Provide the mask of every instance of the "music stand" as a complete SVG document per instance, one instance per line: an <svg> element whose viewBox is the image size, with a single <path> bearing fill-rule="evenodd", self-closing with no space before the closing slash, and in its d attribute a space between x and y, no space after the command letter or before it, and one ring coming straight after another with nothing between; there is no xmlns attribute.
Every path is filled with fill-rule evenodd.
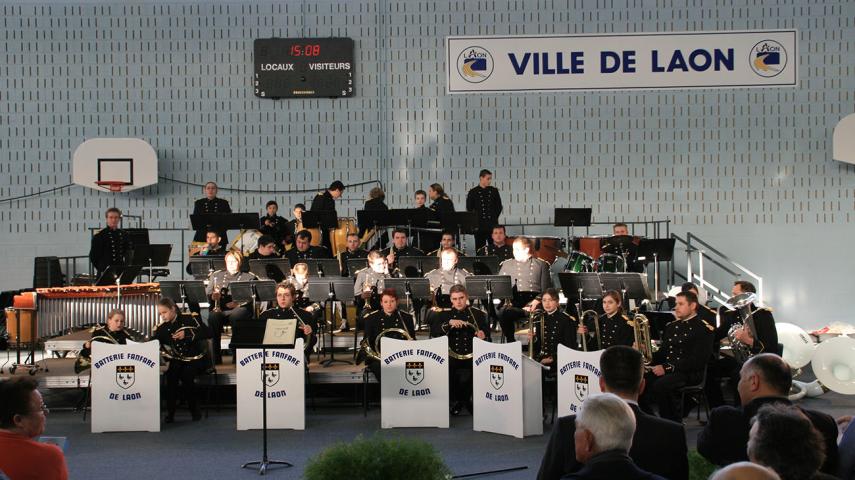
<svg viewBox="0 0 855 480"><path fill-rule="evenodd" d="M188 303L194 303L199 304L209 301L206 292L204 282L195 280L187 281L181 281L160 281L160 288L161 297L170 298L177 304L182 304L186 313Z"/></svg>
<svg viewBox="0 0 855 480"><path fill-rule="evenodd" d="M149 230L146 228L125 228L124 231L128 233L130 242L133 248L144 245L150 245L149 234Z"/></svg>
<svg viewBox="0 0 855 480"><path fill-rule="evenodd" d="M676 239L672 238L664 239L642 239L639 245L637 255L637 261L654 262L654 268L655 301L660 301L660 295L659 262L669 262L673 260L673 253Z"/></svg>
<svg viewBox="0 0 855 480"><path fill-rule="evenodd" d="M453 227L457 229L460 248L461 252L465 253L465 243L463 240L463 234L472 235L478 230L478 213L465 211L457 212L457 211L450 215L447 215L441 219L441 224L443 228L451 228Z"/></svg>
<svg viewBox="0 0 855 480"><path fill-rule="evenodd" d="M628 306L627 300L634 300L638 301L651 299L649 289L646 283L646 276L640 273L600 273L600 279L604 290L616 290L622 293L622 300L624 305Z"/></svg>
<svg viewBox="0 0 855 480"><path fill-rule="evenodd" d="M253 320L240 323L240 328L233 328L233 336L229 348L236 350L242 348L262 349L262 358L266 361L268 348L284 348L293 349L295 344L267 344L263 342L266 324L264 321ZM290 462L278 460L269 460L268 455L267 399L267 383L262 376L262 420L263 452L261 461L253 461L242 464L240 468L257 468L260 475L264 475L269 467L275 465L282 465L286 467L293 467ZM233 282L230 287L236 283L250 283L248 282Z"/></svg>
<svg viewBox="0 0 855 480"><path fill-rule="evenodd" d="M172 247L170 244L146 244L134 245L128 264L135 265L147 266L150 283L153 278L153 266L163 267L167 267L168 265Z"/></svg>
<svg viewBox="0 0 855 480"><path fill-rule="evenodd" d="M190 264L190 272L196 280L206 279L213 271L225 269L225 258L221 255L212 255L208 256L193 256L189 258Z"/></svg>
<svg viewBox="0 0 855 480"><path fill-rule="evenodd" d="M354 284L351 278L336 276L326 276L321 278L317 277L309 278L306 290L309 299L314 302L323 303L324 313L324 322L332 325L332 321L327 318L327 305L340 299L348 299L354 297ZM330 358L321 363L324 367L328 367L332 364L336 362L347 364L353 364L349 360L334 359L334 343L332 333L330 333L331 348L330 349ZM354 350L357 346L357 331L354 331Z"/></svg>
<svg viewBox="0 0 855 480"><path fill-rule="evenodd" d="M257 305L259 301L271 302L276 300L276 282L269 280L264 280L260 281L254 280L249 281L232 282L228 285L229 291L232 301L240 303L247 302L252 302L252 308L253 318L258 318Z"/></svg>
<svg viewBox="0 0 855 480"><path fill-rule="evenodd" d="M416 278L423 277L425 273L440 267L440 259L436 256L399 256L397 260L399 270L406 276L410 278Z"/></svg>
<svg viewBox="0 0 855 480"><path fill-rule="evenodd" d="M319 228L323 231L338 228L338 220L336 210L324 210L312 211L308 210L303 212L301 219L304 228Z"/></svg>
<svg viewBox="0 0 855 480"><path fill-rule="evenodd" d="M286 258L274 258L272 259L250 259L249 264L249 270L258 277L265 280L269 279L278 282L285 280L290 274L291 270L290 261Z"/></svg>
<svg viewBox="0 0 855 480"><path fill-rule="evenodd" d="M384 280L384 289L394 289L399 299L404 298L408 306L412 307L412 300L416 299L423 300L429 300L432 296L429 280L425 278L389 278Z"/></svg>
<svg viewBox="0 0 855 480"><path fill-rule="evenodd" d="M560 272L558 275L560 285L565 296L569 299L572 294L576 294L578 301L577 313L580 319L584 310L584 300L598 300L602 298L604 293L600 278L600 274L596 273L582 272Z"/></svg>
<svg viewBox="0 0 855 480"><path fill-rule="evenodd" d="M482 256L468 257L464 256L458 258L457 267L466 269L469 272L475 275L493 275L498 274L500 262L498 257L494 256Z"/></svg>
<svg viewBox="0 0 855 480"><path fill-rule="evenodd" d="M142 267L138 265L110 265L100 276L97 280L95 286L122 285L134 284L134 279L140 274Z"/></svg>
<svg viewBox="0 0 855 480"><path fill-rule="evenodd" d="M368 267L368 262L367 258L351 258L346 260L347 271L350 278L355 279L358 271Z"/></svg>
<svg viewBox="0 0 855 480"><path fill-rule="evenodd" d="M554 213L554 226L563 226L568 227L569 243L573 249L573 243L572 241L575 237L575 227L590 227L591 224L592 208L555 208Z"/></svg>
<svg viewBox="0 0 855 480"><path fill-rule="evenodd" d="M337 259L327 259L314 258L310 259L305 259L301 261L307 264L308 268L308 277L329 277L334 276L339 277L341 276L340 265Z"/></svg>

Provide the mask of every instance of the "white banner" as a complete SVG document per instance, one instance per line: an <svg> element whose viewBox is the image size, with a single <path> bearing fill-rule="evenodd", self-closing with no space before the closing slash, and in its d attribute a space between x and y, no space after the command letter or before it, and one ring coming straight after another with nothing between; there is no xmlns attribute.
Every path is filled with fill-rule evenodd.
<svg viewBox="0 0 855 480"><path fill-rule="evenodd" d="M382 337L381 345L381 428L410 427L449 427L449 393L448 338L444 336L426 340L408 341Z"/></svg>
<svg viewBox="0 0 855 480"><path fill-rule="evenodd" d="M473 343L473 430L483 431L515 436L522 439L525 435L543 434L541 368L539 364L522 355L522 346L521 342L501 343L493 343L474 338Z"/></svg>
<svg viewBox="0 0 855 480"><path fill-rule="evenodd" d="M114 431L160 431L160 371L159 342L155 341L125 345L117 345L100 342L92 342L91 395L91 429L92 433Z"/></svg>
<svg viewBox="0 0 855 480"><path fill-rule="evenodd" d="M798 80L797 30L749 31L527 36L446 37L447 93L640 89L664 89L742 87L797 86Z"/></svg>
<svg viewBox="0 0 855 480"><path fill-rule="evenodd" d="M267 399L267 425L269 429L305 429L305 370L303 346L303 339L297 339L293 349L267 349L265 358L262 349L238 349L236 378L237 386L237 430L261 429L263 421L263 381L266 385Z"/></svg>
<svg viewBox="0 0 855 480"><path fill-rule="evenodd" d="M583 401L591 395L601 393L599 382L601 376L600 367L600 357L603 350L584 352L571 349L563 345L558 345L558 374L557 385L558 404L557 413L559 417L577 413Z"/></svg>

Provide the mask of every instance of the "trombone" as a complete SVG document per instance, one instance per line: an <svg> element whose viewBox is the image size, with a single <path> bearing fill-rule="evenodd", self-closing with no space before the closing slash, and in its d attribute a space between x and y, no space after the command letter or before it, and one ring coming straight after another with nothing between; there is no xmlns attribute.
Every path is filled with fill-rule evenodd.
<svg viewBox="0 0 855 480"><path fill-rule="evenodd" d="M577 311L579 314L579 326L586 326L588 322L585 321L590 318L590 323L593 323L596 342L598 347L601 345L601 336L599 324L599 314L594 310L590 309L582 311L582 304L580 298L580 302L576 304ZM586 352L588 351L587 334L581 334L577 332L577 346Z"/></svg>
<svg viewBox="0 0 855 480"><path fill-rule="evenodd" d="M635 348L639 350L643 357L644 366L649 366L653 360L653 355L655 351L652 342L650 334L650 321L646 316L640 313L635 313L632 320Z"/></svg>

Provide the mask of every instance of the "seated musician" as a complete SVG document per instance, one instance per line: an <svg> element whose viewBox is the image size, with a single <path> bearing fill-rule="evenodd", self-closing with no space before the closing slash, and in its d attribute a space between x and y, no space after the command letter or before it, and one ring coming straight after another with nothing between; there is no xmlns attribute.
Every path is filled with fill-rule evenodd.
<svg viewBox="0 0 855 480"><path fill-rule="evenodd" d="M312 233L307 230L301 230L296 234L295 241L295 247L285 252L284 257L289 259L291 265L295 265L303 260L323 258L332 258L328 250L324 247L311 245L312 237Z"/></svg>
<svg viewBox="0 0 855 480"><path fill-rule="evenodd" d="M210 330L198 316L180 313L174 301L169 298L161 298L157 307L161 320L152 334L152 339L157 339L160 343L162 351L168 352L168 367L165 373L167 410L166 423L173 423L180 392L188 404L194 422L201 419L195 385L195 377L208 369L210 365L207 355L207 339L211 337ZM179 393L179 382L182 388Z"/></svg>
<svg viewBox="0 0 855 480"><path fill-rule="evenodd" d="M552 286L549 267L548 263L532 255L532 240L522 236L515 239L512 246L514 258L501 263L499 275L509 275L515 288L512 304L503 306L499 314L499 320L506 342L514 342L515 322L526 318L531 310L538 308L540 302L538 297L542 291Z"/></svg>
<svg viewBox="0 0 855 480"><path fill-rule="evenodd" d="M118 208L113 207L106 210L106 227L92 237L89 258L99 277L111 265L126 265L132 248L130 235L119 227L122 215Z"/></svg>
<svg viewBox="0 0 855 480"><path fill-rule="evenodd" d="M265 234L258 238L257 248L247 256L247 259L252 260L268 260L281 258L277 250L277 244L273 236Z"/></svg>
<svg viewBox="0 0 855 480"><path fill-rule="evenodd" d="M468 294L464 285L454 285L450 290L451 308L445 309L438 313L438 318L431 326L431 337L448 336L449 346L449 369L450 389L452 404L450 410L451 415L459 415L464 405L471 414L472 410L472 339L476 337L489 340L489 330L485 311L468 306Z"/></svg>
<svg viewBox="0 0 855 480"><path fill-rule="evenodd" d="M226 249L221 244L221 238L218 232L210 228L206 233L205 239L207 244L197 251L192 252L191 256L214 256L225 255ZM192 275L191 265L189 262L185 270L188 274Z"/></svg>
<svg viewBox="0 0 855 480"><path fill-rule="evenodd" d="M274 200L269 200L266 205L266 215L260 218L259 223L259 230L261 234L271 236L276 245L284 248L283 241L285 239L287 222L284 218L278 215L278 203Z"/></svg>
<svg viewBox="0 0 855 480"><path fill-rule="evenodd" d="M295 287L294 305L312 315L313 323L316 327L323 321L323 311L321 305L311 300L309 296L308 288L309 272L308 265L304 263L296 263L292 269L292 274L286 281Z"/></svg>
<svg viewBox="0 0 855 480"><path fill-rule="evenodd" d="M679 398L677 393L681 387L697 384L701 381L707 364L712 354L712 337L715 326L706 323L697 316L697 298L692 292L681 292L677 294L674 312L676 319L666 325L659 350L655 352L649 369L645 376L647 387L640 400L640 404L645 411L651 412L653 403L657 404L660 417L678 422L682 422L682 405L674 405Z"/></svg>
<svg viewBox="0 0 855 480"><path fill-rule="evenodd" d="M492 242L478 249L477 254L479 256L496 256L501 261L507 260L513 258L513 251L512 247L506 244L506 228L502 225L497 225L492 228L491 238Z"/></svg>
<svg viewBox="0 0 855 480"><path fill-rule="evenodd" d="M209 277L206 292L209 298L210 312L207 320L212 332L213 348L213 359L216 365L222 362L222 356L220 343L223 327L228 324L232 325L237 322L252 318L253 314L249 306L233 301L228 292L229 285L233 282L244 282L258 279L254 274L241 271L243 256L237 251L231 251L225 255L226 269L213 272Z"/></svg>
<svg viewBox="0 0 855 480"><path fill-rule="evenodd" d="M357 309L357 319L361 319L369 312L380 309L378 292L384 291L384 280L391 277L386 258L379 250L372 250L368 255L368 267L358 271L354 285L355 298L355 302Z"/></svg>
<svg viewBox="0 0 855 480"><path fill-rule="evenodd" d="M534 353L533 358L542 364L550 367L550 371L554 373L557 362L558 345L561 344L569 348L580 349L575 338L579 329L578 321L564 312L559 307L559 294L555 288L547 288L541 296L543 311L542 322L538 321L533 322L534 330L530 334L530 345Z"/></svg>
<svg viewBox="0 0 855 480"><path fill-rule="evenodd" d="M125 345L131 337L128 331L124 329L125 321L125 311L117 308L112 310L108 313L106 325L98 325L91 330L90 340L86 341L79 353L78 359L75 363L75 369L76 373L90 367L92 342L100 342Z"/></svg>
<svg viewBox="0 0 855 480"><path fill-rule="evenodd" d="M298 294L294 284L286 281L278 284L276 291L276 306L266 310L259 316L259 320L265 321L269 319L298 319L298 324L296 334L296 338L302 338L304 341L304 349L307 354L312 350L317 341L316 335L311 335L317 330L316 321L312 314L295 304Z"/></svg>
<svg viewBox="0 0 855 480"><path fill-rule="evenodd" d="M436 317L436 311L440 308L451 308L450 293L451 286L464 284L465 278L473 274L463 269L457 267L458 259L458 254L455 249L450 248L443 251L440 258L440 268L432 270L423 276L429 280L430 287L434 294L434 302L433 309L429 310L426 316L426 321L429 326Z"/></svg>
<svg viewBox="0 0 855 480"><path fill-rule="evenodd" d="M449 249L453 250L457 253L458 257L465 256L460 250L455 247L455 234L450 231L446 230L442 232L440 243L440 247L432 251L427 254L429 256L440 256L444 250Z"/></svg>
<svg viewBox="0 0 855 480"><path fill-rule="evenodd" d="M625 258L627 272L644 273L644 263L637 260L638 254L638 243L639 237L633 237L632 242L624 246L620 246L612 245L607 243L603 248L603 253L618 255ZM613 225L613 237L626 237L630 236L627 224L623 223L617 223Z"/></svg>
<svg viewBox="0 0 855 480"><path fill-rule="evenodd" d="M356 233L351 232L347 234L346 241L346 249L338 253L338 259L342 276L346 277L350 275L348 269L348 260L358 258L362 258L367 259L368 255L368 251L360 247L360 236Z"/></svg>
<svg viewBox="0 0 855 480"><path fill-rule="evenodd" d="M632 346L635 340L632 320L623 313L621 294L613 289L605 292L602 300L603 314L598 317L598 327L591 324L584 325L587 335L588 350L605 349L615 345ZM597 327L599 331L599 337L597 337Z"/></svg>
<svg viewBox="0 0 855 480"><path fill-rule="evenodd" d="M714 341L714 351L718 354L721 342L726 339L735 340L744 345L748 357L763 353L769 353L780 355L777 332L774 318L770 309L765 307L758 307L752 302L749 306L755 330L753 334L750 328L744 324L740 327L742 320L736 311L731 310L724 306L719 308L720 323L715 332ZM737 405L740 401L738 391L736 387L740 378L739 373L746 359L744 355L716 355L714 363L710 365L706 390L711 409L724 404L724 393L722 389L722 379L727 377L726 389L734 398ZM731 293L733 297L747 293L756 293L756 287L748 281L739 280L734 282Z"/></svg>
<svg viewBox="0 0 855 480"><path fill-rule="evenodd" d="M286 222L285 227L285 234L282 243L282 250L286 251L292 247L297 232L303 230L302 223L302 214L306 209L305 204L299 203L293 207L292 211L294 218Z"/></svg>
<svg viewBox="0 0 855 480"><path fill-rule="evenodd" d="M364 318L365 331L357 363L364 357L368 369L374 374L379 382L381 377L379 344L377 338L383 332L389 329L401 329L407 332L406 336L400 332L387 332L384 337L400 339L415 339L416 335L413 317L409 314L399 310L397 294L394 289L386 289L382 291L380 300L381 308L367 314Z"/></svg>
<svg viewBox="0 0 855 480"><path fill-rule="evenodd" d="M405 229L397 228L393 231L392 238L392 244L382 251L390 270L394 271L398 269L398 258L402 256L423 256L424 252L416 248L407 245L407 233Z"/></svg>

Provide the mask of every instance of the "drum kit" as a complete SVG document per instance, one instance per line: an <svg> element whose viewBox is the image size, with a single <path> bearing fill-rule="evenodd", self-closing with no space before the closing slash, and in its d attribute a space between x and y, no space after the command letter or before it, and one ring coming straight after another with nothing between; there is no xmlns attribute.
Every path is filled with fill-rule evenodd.
<svg viewBox="0 0 855 480"><path fill-rule="evenodd" d="M556 272L565 272L584 273L588 272L605 273L622 273L627 271L628 264L627 259L631 246L637 244L639 238L630 236L599 236L595 237L587 237L571 238L570 244L571 248L569 254L562 250L553 258L551 271ZM562 261L556 261L557 257L562 257Z"/></svg>

